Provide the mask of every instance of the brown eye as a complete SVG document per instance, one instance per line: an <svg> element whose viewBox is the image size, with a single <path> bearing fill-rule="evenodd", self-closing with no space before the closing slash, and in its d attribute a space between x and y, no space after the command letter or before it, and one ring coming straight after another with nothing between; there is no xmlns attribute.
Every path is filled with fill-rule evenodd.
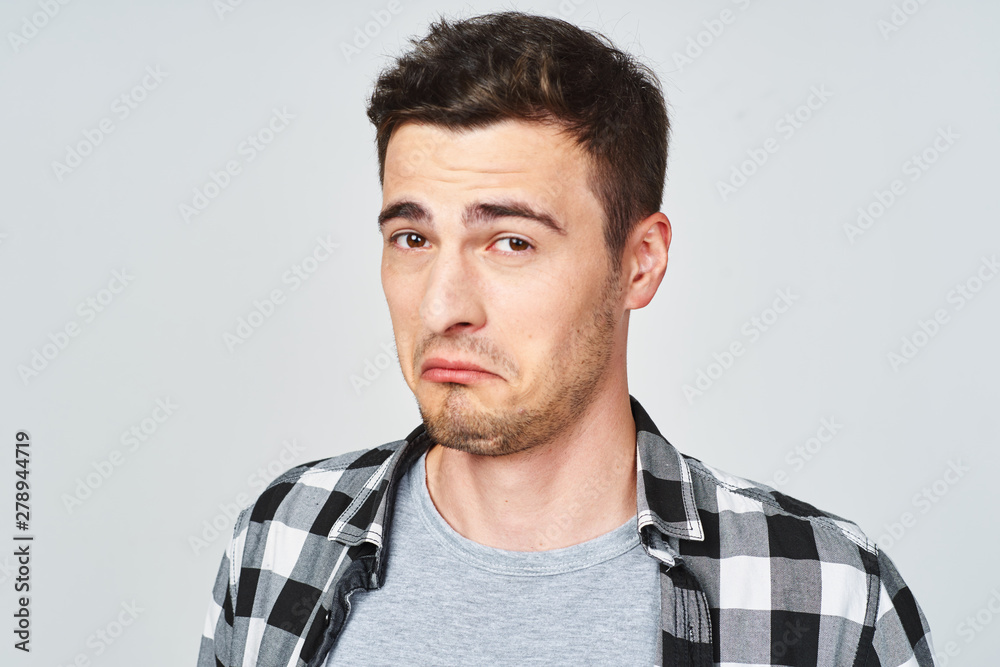
<svg viewBox="0 0 1000 667"><path fill-rule="evenodd" d="M520 253L525 251L532 247L530 243L521 239L514 237L506 237L498 241L498 243L507 242L512 252L516 253Z"/></svg>
<svg viewBox="0 0 1000 667"><path fill-rule="evenodd" d="M410 248L421 248L427 239L415 233L409 232L394 236L391 242L396 243L401 238L405 239L406 246Z"/></svg>

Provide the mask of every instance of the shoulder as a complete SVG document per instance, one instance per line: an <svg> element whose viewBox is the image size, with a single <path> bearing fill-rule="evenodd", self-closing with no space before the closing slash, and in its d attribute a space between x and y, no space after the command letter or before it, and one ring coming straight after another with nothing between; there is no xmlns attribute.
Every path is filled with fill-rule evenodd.
<svg viewBox="0 0 1000 667"><path fill-rule="evenodd" d="M236 520L227 553L231 566L231 585L235 591L241 567L260 568L265 563L291 571L307 543L312 543L316 549L339 549L340 545L327 539L339 517L362 494L372 477L378 474L382 466L407 440L400 440L369 448L355 450L335 456L298 465L278 476L241 512Z"/></svg>
<svg viewBox="0 0 1000 667"><path fill-rule="evenodd" d="M815 559L842 562L847 555L852 562L861 555L877 557L878 549L875 543L852 521L822 509L756 481L737 476L688 456L683 456L691 471L697 505L702 512L721 519L723 523L759 524L762 530L761 534L769 539L772 551L784 542L798 541L794 538L809 533L810 541L835 552L848 552L843 555L836 553L815 553Z"/></svg>
<svg viewBox="0 0 1000 667"><path fill-rule="evenodd" d="M929 625L913 595L888 556L855 523L758 482L729 473L682 454L690 472L704 540L680 542L680 554L703 583L710 604L720 611L720 633L738 635L743 626L726 621L727 615L740 619L751 610L770 610L772 621L780 619L794 636L789 644L799 642L801 637L809 637L808 643L821 649L819 664L826 664L835 657L822 652L852 639L857 664L931 665ZM817 625L813 619L825 619Z"/></svg>
<svg viewBox="0 0 1000 667"><path fill-rule="evenodd" d="M307 520L313 520L325 510L336 510L330 503L334 496L343 501L343 508L364 489L366 483L397 450L406 444L407 440L399 440L369 448L355 450L331 457L301 464L290 469L275 478L244 511L246 522L263 522L267 520L280 520L285 523L299 524Z"/></svg>

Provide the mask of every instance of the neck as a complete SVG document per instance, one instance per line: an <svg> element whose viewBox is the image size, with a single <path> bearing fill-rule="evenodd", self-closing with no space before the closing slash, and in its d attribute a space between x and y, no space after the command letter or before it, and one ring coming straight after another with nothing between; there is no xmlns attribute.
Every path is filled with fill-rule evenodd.
<svg viewBox="0 0 1000 667"><path fill-rule="evenodd" d="M479 456L434 444L426 455L427 486L433 502L446 521L462 536L486 546L515 551L540 551L566 547L595 538L620 526L636 513L636 431L626 390L600 393L573 426L548 443L523 452L499 457Z"/></svg>

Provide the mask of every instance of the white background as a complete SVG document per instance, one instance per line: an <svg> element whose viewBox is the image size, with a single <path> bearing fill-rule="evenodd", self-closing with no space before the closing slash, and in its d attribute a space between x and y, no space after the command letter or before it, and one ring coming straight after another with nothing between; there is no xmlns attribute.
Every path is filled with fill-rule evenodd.
<svg viewBox="0 0 1000 667"><path fill-rule="evenodd" d="M997 257L998 20L1000 5L982 0L895 3L891 0L814 3L773 0L660 3L592 0L492 3L402 1L395 15L382 3L246 1L222 15L212 2L71 2L47 19L37 0L16 0L0 8L0 116L3 138L0 171L0 433L5 444L0 479L0 567L0 663L66 666L82 655L94 665L193 665L210 590L236 505L249 501L279 471L298 463L403 438L420 419L391 351L393 336L379 280L380 239L375 222L380 200L372 129L365 116L365 101L377 72L434 18L510 8L552 15L601 31L651 65L662 79L674 123L665 205L675 231L668 272L652 305L631 315L630 388L674 446L719 468L773 485L783 471L781 490L856 522L887 549L927 614L944 664L983 665L1000 656L1000 621L975 632L963 619L993 620L987 604L1000 585L996 512L998 321L1000 280L974 282L984 258ZM14 435L22 429L31 433L32 654L13 650ZM286 297L244 343L228 346L223 338L276 288ZM187 222L179 211L231 158L242 170ZM906 189L852 244L845 230L896 178ZM771 136L780 145L737 191L723 198L718 187ZM282 276L312 254L319 236L340 245L297 290ZM889 358L940 308L948 318L907 363L894 366ZM276 108L295 116L250 163L238 147L268 124ZM68 173L55 166L107 117L115 128ZM915 181L904 165L949 128L957 137ZM766 313L780 289L797 298L753 343L743 324ZM115 628L125 602L142 609L110 646L95 633ZM725 369L709 366L736 340L747 349ZM825 418L842 425L829 443L811 442ZM701 370L716 377L701 396L685 397ZM959 309L953 289L971 279L977 295ZM800 109L814 86L831 94L818 109ZM158 398L178 406L162 423L151 421ZM790 137L777 123L797 111L804 120ZM120 438L145 422L148 435L134 447ZM115 270L132 277L118 293L106 291ZM122 119L120 97L144 98ZM166 75L140 90L148 66ZM950 464L969 467L960 477L943 477ZM86 299L104 299L100 312L89 313ZM75 321L79 336L59 337Z"/></svg>

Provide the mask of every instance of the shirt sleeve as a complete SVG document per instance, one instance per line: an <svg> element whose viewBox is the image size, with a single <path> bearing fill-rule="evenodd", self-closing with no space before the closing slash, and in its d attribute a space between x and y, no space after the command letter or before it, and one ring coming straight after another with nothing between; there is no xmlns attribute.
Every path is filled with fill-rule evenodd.
<svg viewBox="0 0 1000 667"><path fill-rule="evenodd" d="M230 583L231 573L230 546L222 556L206 616L197 664L198 667L228 667L229 648L231 643L234 620L232 590Z"/></svg>
<svg viewBox="0 0 1000 667"><path fill-rule="evenodd" d="M878 560L880 576L880 589L878 607L868 664L874 664L883 667L934 667L933 652L929 625L913 594L890 559L883 551L879 549Z"/></svg>
<svg viewBox="0 0 1000 667"><path fill-rule="evenodd" d="M238 576L243 557L250 515L253 505L243 509L236 519L232 536L222 557L210 598L203 631L197 665L199 667L230 667L239 657L233 658L233 642L235 619L235 600L239 583Z"/></svg>

